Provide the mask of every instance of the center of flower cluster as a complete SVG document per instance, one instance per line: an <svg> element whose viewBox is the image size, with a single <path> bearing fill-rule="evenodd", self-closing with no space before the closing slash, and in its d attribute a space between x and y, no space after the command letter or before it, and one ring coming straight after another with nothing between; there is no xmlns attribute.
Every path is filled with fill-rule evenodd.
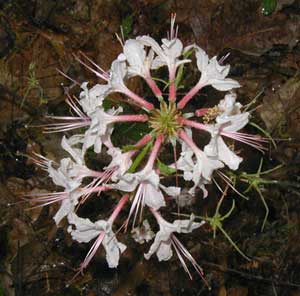
<svg viewBox="0 0 300 296"><path fill-rule="evenodd" d="M160 109L154 109L151 116L149 120L149 124L153 131L158 134L162 134L170 139L176 135L178 129L182 126L178 121L178 120L181 116L181 112L177 109L175 103L170 101L168 105L165 101L160 103Z"/></svg>

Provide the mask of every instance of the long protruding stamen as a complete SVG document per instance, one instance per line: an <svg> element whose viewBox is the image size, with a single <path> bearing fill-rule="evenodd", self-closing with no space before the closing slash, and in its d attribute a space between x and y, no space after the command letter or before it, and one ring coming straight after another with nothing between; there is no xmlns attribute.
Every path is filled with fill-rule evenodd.
<svg viewBox="0 0 300 296"><path fill-rule="evenodd" d="M72 120L72 122L63 122L48 124L43 126L44 128L43 133L48 133L63 132L80 128L90 125L90 119L88 120L82 120L77 118L59 117L60 120ZM54 119L58 119L58 117L55 117L47 116L47 118Z"/></svg>
<svg viewBox="0 0 300 296"><path fill-rule="evenodd" d="M258 150L263 153L267 150L269 149L261 144L262 143L267 143L270 141L267 139L256 135L252 135L238 132L227 132L221 131L220 134L226 137L230 138L248 145Z"/></svg>
<svg viewBox="0 0 300 296"><path fill-rule="evenodd" d="M189 260L199 275L207 286L208 287L210 287L208 283L203 276L204 274L203 270L190 253L177 238L174 234L171 235L172 243L172 244L183 266L185 270L189 275L192 280L192 277L185 263L183 258L182 258L181 254L188 260Z"/></svg>
<svg viewBox="0 0 300 296"><path fill-rule="evenodd" d="M175 31L174 28L176 17L176 13L172 13L171 16L170 31L168 34L168 38L169 40L173 40L173 39L177 38L178 26L177 27Z"/></svg>
<svg viewBox="0 0 300 296"><path fill-rule="evenodd" d="M66 102L70 107L76 114L78 116L47 116L45 117L51 119L56 120L60 120L61 122L47 124L41 126L44 127L43 133L49 133L62 132L80 128L90 125L91 121L91 119L81 111L76 103L79 104L77 99L72 97L68 95Z"/></svg>
<svg viewBox="0 0 300 296"><path fill-rule="evenodd" d="M187 94L183 97L177 105L177 106L179 109L183 109L188 102L195 96L204 85L199 81Z"/></svg>
<svg viewBox="0 0 300 296"><path fill-rule="evenodd" d="M74 83L72 84L80 85L80 83L69 76L59 69L57 67L56 70L58 72L63 76L72 82Z"/></svg>
<svg viewBox="0 0 300 296"><path fill-rule="evenodd" d="M66 102L76 114L80 117L87 117L85 113L82 112L78 106L79 104L80 106L80 103L76 97L75 96L71 97L70 95L66 95L69 97L66 100Z"/></svg>
<svg viewBox="0 0 300 296"><path fill-rule="evenodd" d="M41 168L45 171L49 170L48 169L49 164L52 163L56 165L59 165L56 162L51 160L47 158L42 155L35 152L32 152L33 156L28 155L27 158L33 161L33 163Z"/></svg>
<svg viewBox="0 0 300 296"><path fill-rule="evenodd" d="M51 204L53 203L60 202L64 200L69 198L69 193L67 192L52 192L48 193L32 193L25 195L24 200L30 202L39 203L39 205L29 208L32 209L33 209L46 206Z"/></svg>
<svg viewBox="0 0 300 296"><path fill-rule="evenodd" d="M107 191L112 189L108 186L99 185L104 183L103 181L104 177L101 178L101 179L97 181L97 179L92 182L83 188L81 189L82 193L82 197L80 203L81 204L85 203L89 196L93 193L97 193L98 197L103 191ZM109 177L110 179L110 176Z"/></svg>
<svg viewBox="0 0 300 296"><path fill-rule="evenodd" d="M98 77L108 82L109 80L109 74L101 69L98 65L96 66L94 65L96 65L93 61L92 64L99 70L96 70L91 67L86 63L79 58L78 56L74 55L75 60L77 61L85 67L92 72ZM91 59L87 58L88 61ZM85 57L86 59L86 56Z"/></svg>
<svg viewBox="0 0 300 296"><path fill-rule="evenodd" d="M225 174L221 171L220 170L216 170L216 172L220 177L226 184L228 186L236 193L243 198L247 200L249 199L248 197L244 195L235 188L233 183L231 179ZM219 190L223 193L224 193L224 190Z"/></svg>

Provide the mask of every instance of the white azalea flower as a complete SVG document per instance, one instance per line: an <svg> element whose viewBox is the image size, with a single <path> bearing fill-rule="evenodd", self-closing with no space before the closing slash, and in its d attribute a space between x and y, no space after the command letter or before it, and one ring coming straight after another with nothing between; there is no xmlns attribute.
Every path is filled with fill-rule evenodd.
<svg viewBox="0 0 300 296"><path fill-rule="evenodd" d="M204 185L210 183L212 174L213 174L214 170L221 168L224 166L222 162L215 158L209 157L206 153L199 149L193 141L191 137L189 137L188 132L181 131L180 136L184 141L182 145L182 150L181 155L177 162L177 168L184 172L184 179L187 181L193 181L194 185L189 191L190 194L195 195L195 188L198 187L203 191L205 197L207 196L207 192Z"/></svg>
<svg viewBox="0 0 300 296"><path fill-rule="evenodd" d="M94 223L87 219L82 218L78 217L75 213L71 213L68 217L69 223L72 224L76 228L69 227L68 231L71 235L73 239L79 242L84 242L86 243L97 237L101 239L98 243L103 245L106 252L106 258L109 268L116 268L119 262L120 254L124 252L126 248L126 246L118 241L112 229L112 222L104 220L99 220ZM87 265L91 259L89 255L94 255L98 247L99 246L95 246L94 252L89 252L87 257L88 261L84 263Z"/></svg>
<svg viewBox="0 0 300 296"><path fill-rule="evenodd" d="M109 109L106 113L103 108L98 108L90 115L91 119L91 124L89 128L85 133L84 137L83 154L89 147L94 146L94 150L96 153L100 153L102 148L102 144L109 139L113 131L113 127L114 117L116 115L120 112L122 112L122 106L117 109L113 109L115 108Z"/></svg>
<svg viewBox="0 0 300 296"><path fill-rule="evenodd" d="M62 201L60 205L59 209L56 213L53 218L57 226L58 225L64 217L66 217L75 211L75 208L79 201L79 199L82 195L82 192L78 189L70 192L66 192L66 196L65 197Z"/></svg>
<svg viewBox="0 0 300 296"><path fill-rule="evenodd" d="M114 169L114 171L111 177L112 182L117 182L121 176L123 176L130 167L132 163L132 158L131 160L132 155L132 151L127 152L123 153L121 149L116 147L110 147L107 152L112 158L112 160L108 166L103 169L107 170L110 169Z"/></svg>
<svg viewBox="0 0 300 296"><path fill-rule="evenodd" d="M52 180L56 185L64 187L66 191L71 191L77 188L81 185L81 183L83 176L78 174L77 173L80 169L78 165L75 163L69 158L64 158L60 161L60 165L56 170L53 166L51 161L48 166L48 171L49 175L52 179Z"/></svg>
<svg viewBox="0 0 300 296"><path fill-rule="evenodd" d="M173 255L172 246L173 245L172 240L172 235L174 232L181 233L189 233L203 225L205 222L198 223L194 222L194 218L192 214L190 220L175 220L172 224L163 219L159 213L153 211L159 225L160 230L156 234L154 241L149 250L144 256L148 260L155 252L159 261L166 261L170 259Z"/></svg>
<svg viewBox="0 0 300 296"><path fill-rule="evenodd" d="M211 139L208 145L205 146L204 150L206 154L212 157L216 157L226 164L229 168L234 170L238 169L239 165L243 159L235 154L226 144L223 139L221 135L230 135L230 133L234 133L244 127L248 123L249 119L249 113L247 112L241 113L240 109L241 107L240 103L235 103L236 95L230 94L225 96L224 100L222 100L218 106L222 113L216 117L216 124L211 124L205 125L206 129L211 135Z"/></svg>
<svg viewBox="0 0 300 296"><path fill-rule="evenodd" d="M153 51L151 49L149 52L147 57L146 52L142 43L134 39L130 39L125 42L123 49L123 54L119 55L118 59L122 60L126 59L128 63L129 64L127 69L128 71L128 75L131 76L135 76L137 75L142 77L146 79L146 78L150 77L150 71L154 55Z"/></svg>
<svg viewBox="0 0 300 296"><path fill-rule="evenodd" d="M104 98L108 95L110 90L110 86L107 84L101 85L103 84L98 84L94 85L90 90L87 86L88 84L89 83L86 82L82 83L81 87L83 90L80 94L80 100L79 102L84 112L88 115L95 111L97 107L101 107L103 103Z"/></svg>
<svg viewBox="0 0 300 296"><path fill-rule="evenodd" d="M179 65L190 62L190 60L186 59L180 60L179 58L183 52L183 46L181 41L177 38L170 40L166 39L162 39L162 47L152 38L148 36L141 36L136 39L147 46L151 47L152 49L157 55L154 59L152 65L152 69L156 69L164 65L168 66L170 72L174 72Z"/></svg>
<svg viewBox="0 0 300 296"><path fill-rule="evenodd" d="M134 198L129 215L129 218L133 212L137 207L146 205L155 209L158 209L166 205L163 194L159 188L160 181L159 176L153 169L146 168L139 172L132 174L128 173L120 177L120 181L116 184L111 186L122 191L128 192L132 192L138 187L137 191Z"/></svg>
<svg viewBox="0 0 300 296"><path fill-rule="evenodd" d="M140 244L142 244L146 241L147 242L151 240L155 235L153 231L152 231L149 223L148 220L144 220L141 226L135 228L131 231L133 239Z"/></svg>
<svg viewBox="0 0 300 296"><path fill-rule="evenodd" d="M223 66L218 63L216 55L209 60L208 55L200 47L195 45L195 53L197 61L197 67L201 73L201 77L198 83L199 85L204 86L210 85L218 90L225 91L240 87L240 84L236 81L232 79L226 77L228 74L230 69L230 65Z"/></svg>
<svg viewBox="0 0 300 296"><path fill-rule="evenodd" d="M80 147L84 142L84 135L81 135L77 134L79 135L74 135L69 138L65 138L67 137L63 136L61 143L62 148L70 154L75 162L78 164L84 164L84 158L82 154L82 150L81 148L77 148L78 144L80 144Z"/></svg>

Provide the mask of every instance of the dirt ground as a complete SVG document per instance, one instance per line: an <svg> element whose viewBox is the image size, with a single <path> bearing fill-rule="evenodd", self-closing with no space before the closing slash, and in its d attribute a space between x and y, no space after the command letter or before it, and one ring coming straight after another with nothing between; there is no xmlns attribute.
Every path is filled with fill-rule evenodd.
<svg viewBox="0 0 300 296"><path fill-rule="evenodd" d="M210 295L227 296L300 296L300 0L265 1L261 0L171 0L167 1L155 0L70 0L62 1L40 0L0 0L0 296L64 295L113 296L158 296ZM239 81L242 86L237 92L239 101L245 105L254 100L252 122L261 127L274 139L275 145L270 142L269 151L263 154L243 145L238 146L245 160L237 173L237 188L241 193L251 184L246 200L231 192L236 204L234 211L223 226L232 239L252 261L245 260L219 230L215 239L209 225L182 240L205 271L205 278L211 287L211 291L195 273L193 281L184 273L179 261L175 256L168 262L160 263L154 258L148 261L142 255L150 247L137 245L125 234L119 234L129 247L122 258L118 269L108 269L103 250L99 250L86 272L68 285L90 246L71 241L64 223L57 229L52 218L58 205L28 210L30 205L21 201L22 194L33 190L48 192L55 189L50 180L26 156L34 151L58 160L63 156L59 134L43 134L38 125L45 124L45 114L62 115L68 113L63 89L71 84L57 72L57 68L80 82L89 80L92 86L98 80L75 61L73 54L82 50L106 70L121 51L121 47L115 36L122 26L126 38L149 34L158 40L164 37L169 27L171 12L176 12L180 38L185 45L196 43L208 52L209 56L230 54L227 61L231 66L230 77ZM197 198L189 209L201 215L213 215L219 198L217 190L211 187L208 199ZM112 203L96 199L82 210L94 218L102 208L110 208ZM263 196L270 211L264 230L261 231L265 210L259 191ZM134 138L134 131L119 130L118 138ZM203 107L210 104L208 96L218 99L218 92L207 92ZM231 200L225 200L220 210L223 215L231 206ZM259 176L255 174L262 159L263 163L262 172L272 170ZM139 81L133 81L131 87L138 92L142 88ZM97 159L99 167L107 161L101 154ZM253 133L262 133L251 125L247 130ZM194 73L188 73L192 81Z"/></svg>

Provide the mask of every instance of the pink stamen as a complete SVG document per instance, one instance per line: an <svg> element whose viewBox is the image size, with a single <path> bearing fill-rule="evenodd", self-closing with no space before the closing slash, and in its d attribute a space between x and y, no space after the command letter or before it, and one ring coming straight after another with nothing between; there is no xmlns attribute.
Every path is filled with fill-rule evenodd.
<svg viewBox="0 0 300 296"><path fill-rule="evenodd" d="M225 61L230 55L230 52L225 55L226 56L221 57L219 61L218 60L219 65L222 65Z"/></svg>
<svg viewBox="0 0 300 296"><path fill-rule="evenodd" d="M216 170L217 173L220 177L226 184L227 185L236 193L243 198L247 200L249 199L235 188L231 179L225 174L221 171L220 170ZM219 185L218 185L214 179L213 179L219 190L223 193L224 193L224 190L221 189Z"/></svg>
<svg viewBox="0 0 300 296"><path fill-rule="evenodd" d="M135 225L138 213L140 212L140 218L142 215L142 209L144 204L145 188L144 183L141 183L138 188L135 195L131 206L130 211L127 218L125 222L125 231L127 230L128 224L131 217L134 211L136 211L135 212L132 225L132 230L135 226Z"/></svg>
<svg viewBox="0 0 300 296"><path fill-rule="evenodd" d="M74 95L72 99L72 97L68 95L68 99L67 97L66 102L76 114L80 117L87 117L85 113L82 112L78 106L79 104L80 106L80 103L76 97Z"/></svg>
<svg viewBox="0 0 300 296"><path fill-rule="evenodd" d="M80 85L80 83L73 79L62 71L60 69L56 68L57 73L58 72L63 76L69 80L75 85L81 86Z"/></svg>
<svg viewBox="0 0 300 296"><path fill-rule="evenodd" d="M111 188L107 186L101 186L101 184L105 184L110 180L111 176L113 173L113 171L105 171L101 177L94 180L92 182L81 189L82 191L82 197L80 203L80 205L84 203L85 203L89 196L93 193L97 193L97 197L98 196L104 191L112 190L111 189Z"/></svg>
<svg viewBox="0 0 300 296"><path fill-rule="evenodd" d="M33 193L25 195L24 200L29 202L40 203L40 205L32 207L29 209L33 209L46 206L51 204L53 203L60 202L64 200L69 198L69 192L52 192L50 193Z"/></svg>
<svg viewBox="0 0 300 296"><path fill-rule="evenodd" d="M47 118L57 120L61 120L62 122L46 124L41 126L44 127L44 133L49 133L62 132L80 128L90 125L91 121L91 119L80 110L76 103L79 104L78 100L74 97L75 98L71 98L68 94L68 100L67 98L66 102L77 115L78 116L46 116Z"/></svg>
<svg viewBox="0 0 300 296"><path fill-rule="evenodd" d="M269 149L261 144L262 143L267 143L269 142L268 139L260 137L260 136L237 132L227 132L221 131L220 134L227 137L243 143L248 145L258 150L263 153L265 153L263 152Z"/></svg>
<svg viewBox="0 0 300 296"><path fill-rule="evenodd" d="M191 280L192 279L193 279L191 274L183 258L184 257L189 261L190 261L193 266L198 274L202 279L207 286L209 286L207 282L203 276L204 274L203 270L190 253L184 246L177 238L174 234L171 234L171 242L184 269L188 274Z"/></svg>
<svg viewBox="0 0 300 296"><path fill-rule="evenodd" d="M79 58L78 56L74 55L75 60L77 61L93 73L98 77L106 81L107 83L109 80L109 73L104 71L104 70L97 65L90 59L85 55L82 53L80 54L89 61L97 70L94 69L86 63Z"/></svg>
<svg viewBox="0 0 300 296"><path fill-rule="evenodd" d="M84 120L77 118L59 117L60 120L73 120L76 122L68 123L70 122L62 122L54 123L43 125L44 128L43 133L50 133L63 132L80 128L87 126L89 126L91 121L90 119L86 120ZM47 118L54 119L58 119L58 117L47 116ZM77 121L74 120L79 120Z"/></svg>
<svg viewBox="0 0 300 296"><path fill-rule="evenodd" d="M31 160L32 160L34 164L38 166L42 169L46 171L48 170L48 166L50 162L54 163L55 165L59 165L54 161L52 161L42 155L35 152L33 152L34 157L30 156L26 156Z"/></svg>

